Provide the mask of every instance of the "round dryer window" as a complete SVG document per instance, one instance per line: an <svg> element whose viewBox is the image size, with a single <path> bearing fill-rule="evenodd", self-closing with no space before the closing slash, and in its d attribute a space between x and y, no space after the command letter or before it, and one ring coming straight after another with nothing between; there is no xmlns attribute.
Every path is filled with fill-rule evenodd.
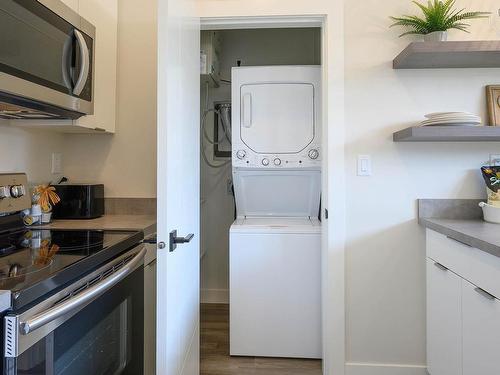
<svg viewBox="0 0 500 375"><path fill-rule="evenodd" d="M291 154L301 152L314 140L315 133L314 86L308 83L261 83L241 85L240 137L245 144L256 153L271 154Z"/></svg>

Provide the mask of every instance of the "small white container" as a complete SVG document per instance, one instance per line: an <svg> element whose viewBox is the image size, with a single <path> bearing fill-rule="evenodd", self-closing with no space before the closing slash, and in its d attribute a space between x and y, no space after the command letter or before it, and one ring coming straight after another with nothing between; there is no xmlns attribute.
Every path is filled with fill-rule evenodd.
<svg viewBox="0 0 500 375"><path fill-rule="evenodd" d="M480 202L479 205L482 208L484 220L491 223L496 223L500 224L500 207L495 207L497 206L490 205L484 202Z"/></svg>
<svg viewBox="0 0 500 375"><path fill-rule="evenodd" d="M37 223L41 223L42 215L41 205L35 204L33 206L32 204L31 211L30 216L31 216L33 220L33 224Z"/></svg>
<svg viewBox="0 0 500 375"><path fill-rule="evenodd" d="M41 223L44 224L50 223L51 221L52 212L42 212L41 217Z"/></svg>
<svg viewBox="0 0 500 375"><path fill-rule="evenodd" d="M447 31L438 31L434 32L424 35L424 41L427 42L442 42L447 41L448 37L448 35Z"/></svg>

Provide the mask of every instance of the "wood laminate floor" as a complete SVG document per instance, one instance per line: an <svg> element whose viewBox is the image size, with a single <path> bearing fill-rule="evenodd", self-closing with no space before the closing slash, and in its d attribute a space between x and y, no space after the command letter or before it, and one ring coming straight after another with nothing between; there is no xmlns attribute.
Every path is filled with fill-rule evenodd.
<svg viewBox="0 0 500 375"><path fill-rule="evenodd" d="M201 351L200 356L201 360L200 369L200 375L321 375L321 360L286 359L276 358L246 357L229 357L229 305L223 304L201 304Z"/></svg>

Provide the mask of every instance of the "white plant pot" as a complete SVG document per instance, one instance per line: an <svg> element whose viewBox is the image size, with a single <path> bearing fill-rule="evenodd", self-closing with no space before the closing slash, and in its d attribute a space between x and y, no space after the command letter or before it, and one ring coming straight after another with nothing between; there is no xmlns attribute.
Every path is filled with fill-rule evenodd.
<svg viewBox="0 0 500 375"><path fill-rule="evenodd" d="M448 37L448 35L447 31L438 31L434 32L424 35L424 41L427 42L440 42L447 41Z"/></svg>
<svg viewBox="0 0 500 375"><path fill-rule="evenodd" d="M482 207L484 220L491 223L499 223L500 225L500 207L497 207L480 201L479 206Z"/></svg>

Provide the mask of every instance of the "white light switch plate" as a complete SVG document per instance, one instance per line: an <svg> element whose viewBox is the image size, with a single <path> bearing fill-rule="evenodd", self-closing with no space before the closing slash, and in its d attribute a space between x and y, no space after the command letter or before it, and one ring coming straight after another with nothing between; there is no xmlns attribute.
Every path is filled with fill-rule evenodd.
<svg viewBox="0 0 500 375"><path fill-rule="evenodd" d="M360 176L371 176L372 174L372 169L371 156L369 155L358 155L357 166L357 175Z"/></svg>
<svg viewBox="0 0 500 375"><path fill-rule="evenodd" d="M51 172L53 174L61 174L62 172L62 153L52 153L52 157Z"/></svg>

